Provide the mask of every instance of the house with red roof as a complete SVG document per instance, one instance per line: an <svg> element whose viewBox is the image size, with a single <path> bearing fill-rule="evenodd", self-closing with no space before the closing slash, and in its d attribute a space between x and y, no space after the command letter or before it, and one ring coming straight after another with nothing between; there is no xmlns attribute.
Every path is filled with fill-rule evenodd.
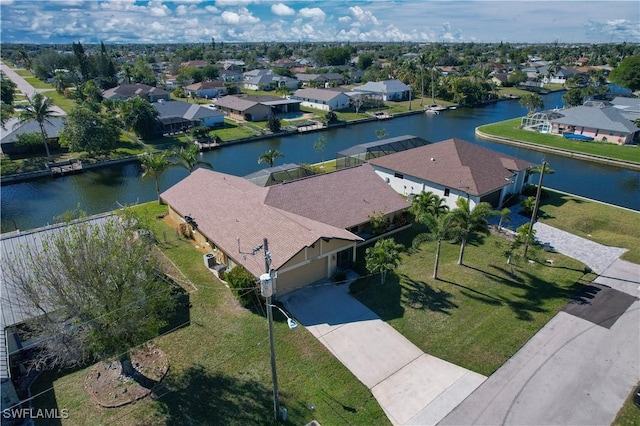
<svg viewBox="0 0 640 426"><path fill-rule="evenodd" d="M534 167L534 164L457 138L453 138L368 160L379 176L397 192L409 197L424 191L430 191L446 200L446 204L452 209L456 207L456 200L461 197L468 198L471 209L480 202L489 202L495 209L502 206L508 194L519 194L527 180L527 171Z"/></svg>
<svg viewBox="0 0 640 426"><path fill-rule="evenodd" d="M339 270L350 267L356 256L356 247L370 237L369 226L372 216L382 216L391 228L402 229L405 210L409 207L409 202L397 193L378 176L368 163L359 166L264 187L259 186L244 178L203 169L198 169L169 189L161 194L162 200L168 204L170 217L182 226L201 245L208 248L209 269L215 270L228 270L240 264L257 278L265 272L264 255L252 255L252 249L262 244L265 237L268 241L276 294L281 295L300 287L332 276Z"/></svg>

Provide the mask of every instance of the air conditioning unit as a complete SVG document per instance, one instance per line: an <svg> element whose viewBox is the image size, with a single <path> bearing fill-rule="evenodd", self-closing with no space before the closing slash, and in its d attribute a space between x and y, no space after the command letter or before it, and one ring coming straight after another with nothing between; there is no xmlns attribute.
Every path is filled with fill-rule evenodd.
<svg viewBox="0 0 640 426"><path fill-rule="evenodd" d="M203 255L203 259L204 263L207 268L212 269L216 265L216 261L215 254L213 253L208 253Z"/></svg>

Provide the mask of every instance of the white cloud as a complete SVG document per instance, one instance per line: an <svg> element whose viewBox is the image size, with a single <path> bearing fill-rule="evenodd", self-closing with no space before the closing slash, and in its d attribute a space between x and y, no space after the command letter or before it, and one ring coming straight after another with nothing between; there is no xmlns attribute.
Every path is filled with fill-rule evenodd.
<svg viewBox="0 0 640 426"><path fill-rule="evenodd" d="M259 1L255 0L216 0L215 5L221 7L229 7L242 6L246 6L253 3L257 3Z"/></svg>
<svg viewBox="0 0 640 426"><path fill-rule="evenodd" d="M181 4L176 8L175 13L178 16L183 16L187 14L188 12L188 7L183 4Z"/></svg>
<svg viewBox="0 0 640 426"><path fill-rule="evenodd" d="M348 23L352 21L352 18L348 16L342 16L338 18L338 22L347 24Z"/></svg>
<svg viewBox="0 0 640 426"><path fill-rule="evenodd" d="M325 15L324 11L321 10L323 9L317 8L305 8L307 7L300 9L299 14L301 16L305 18L322 19L324 19Z"/></svg>
<svg viewBox="0 0 640 426"><path fill-rule="evenodd" d="M231 24L235 25L242 24L253 24L257 23L261 20L254 16L245 8L240 8L238 12L224 11L221 15L222 21L227 24Z"/></svg>
<svg viewBox="0 0 640 426"><path fill-rule="evenodd" d="M170 12L169 8L165 5L164 5L159 2L150 2L148 6L148 12L150 16L157 17L163 17L168 16Z"/></svg>
<svg viewBox="0 0 640 426"><path fill-rule="evenodd" d="M369 11L365 11L359 6L349 7L350 11L354 17L354 19L361 23L371 24L378 25L379 23L376 17Z"/></svg>
<svg viewBox="0 0 640 426"><path fill-rule="evenodd" d="M290 16L295 14L295 10L288 6L282 3L278 3L271 6L271 12L276 15L279 16Z"/></svg>

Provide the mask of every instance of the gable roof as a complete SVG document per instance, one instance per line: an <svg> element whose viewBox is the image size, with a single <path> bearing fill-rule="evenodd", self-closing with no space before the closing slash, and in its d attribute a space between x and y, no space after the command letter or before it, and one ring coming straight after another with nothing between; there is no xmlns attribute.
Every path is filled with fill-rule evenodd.
<svg viewBox="0 0 640 426"><path fill-rule="evenodd" d="M353 90L356 91L365 91L379 93L390 93L410 91L410 88L399 80L383 80L385 81L372 82L368 82L363 85L354 87Z"/></svg>
<svg viewBox="0 0 640 426"><path fill-rule="evenodd" d="M492 192L509 184L508 180L513 177L514 172L518 172L534 166L534 164L457 138L442 141L373 159L369 161L372 165L415 177L424 181L435 183L452 189L461 189L473 196L480 196Z"/></svg>
<svg viewBox="0 0 640 426"><path fill-rule="evenodd" d="M625 133L634 133L640 129L622 115L617 108L610 106L601 107L579 106L565 109L558 111L561 116L550 121L553 123L594 128L602 130L610 130Z"/></svg>
<svg viewBox="0 0 640 426"><path fill-rule="evenodd" d="M181 216L190 215L197 222L199 231L213 241L222 250L237 261L242 261L243 266L257 277L264 272L264 262L257 259L241 259L242 255L238 253L238 240L245 251L262 244L264 238L268 238L271 250L272 267L278 269L301 250L315 243L321 238L332 238L356 241L362 240L347 230L311 219L268 205L264 201L270 189L257 186L243 178L203 169L198 169L160 195ZM336 206L332 203L329 208Z"/></svg>
<svg viewBox="0 0 640 426"><path fill-rule="evenodd" d="M330 173L316 175L311 177L268 187L265 204L317 221L340 228L348 228L368 222L370 216L379 212L389 213L403 210L409 207L408 202L381 179L369 164L359 166Z"/></svg>

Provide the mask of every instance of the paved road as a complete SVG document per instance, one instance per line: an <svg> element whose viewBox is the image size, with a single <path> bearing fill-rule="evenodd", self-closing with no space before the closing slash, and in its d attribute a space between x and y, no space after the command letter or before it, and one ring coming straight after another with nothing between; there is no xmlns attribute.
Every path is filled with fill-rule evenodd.
<svg viewBox="0 0 640 426"><path fill-rule="evenodd" d="M627 396L640 379L640 265L613 259L617 253L612 249L538 223L537 227L540 240L549 243L560 252L584 262L600 274L594 283L559 313L504 365L493 374L471 395L438 424L447 425L610 425Z"/></svg>
<svg viewBox="0 0 640 426"><path fill-rule="evenodd" d="M424 353L398 332L350 295L347 284L339 286L332 284L326 286L306 287L281 297L287 309L361 381L368 387L394 425L425 425L437 423L484 381L486 377Z"/></svg>
<svg viewBox="0 0 640 426"><path fill-rule="evenodd" d="M47 90L40 89L36 89L22 77L19 75L12 69L8 66L2 62L0 62L0 70L11 80L16 84L18 90L30 98L36 93L41 92L46 92ZM55 105L53 105L51 109L54 111L55 115L67 115L62 109Z"/></svg>

